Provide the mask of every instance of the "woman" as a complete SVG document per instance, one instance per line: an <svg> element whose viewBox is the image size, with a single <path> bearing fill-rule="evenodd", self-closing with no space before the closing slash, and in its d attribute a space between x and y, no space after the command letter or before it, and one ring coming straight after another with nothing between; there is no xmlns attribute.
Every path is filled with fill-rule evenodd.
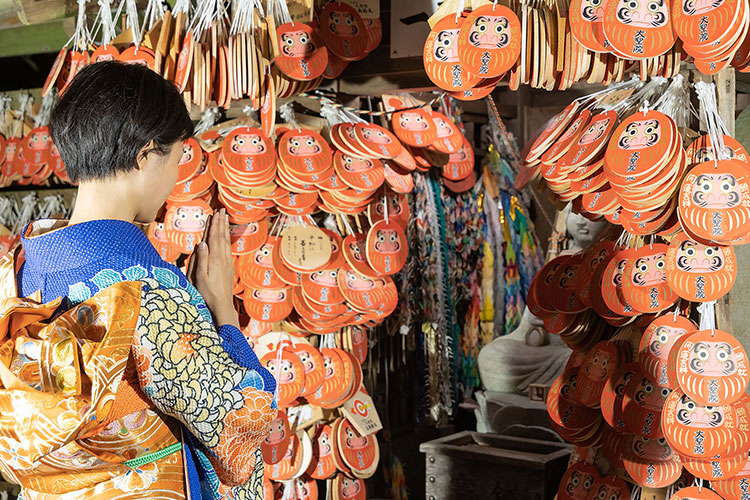
<svg viewBox="0 0 750 500"><path fill-rule="evenodd" d="M183 140L192 134L193 126L177 88L144 66L105 62L86 67L76 76L52 114L50 129L71 180L79 184L77 199L70 221L41 220L31 223L23 234L21 247L0 266L0 315L0 464L6 474L22 485L22 499L205 499L262 497L263 462L259 447L275 415L275 380L260 364L240 331L232 296L233 274L226 212L219 210L207 223L204 240L192 256L187 278L178 268L163 261L144 234L134 223L151 223L175 185Z"/></svg>

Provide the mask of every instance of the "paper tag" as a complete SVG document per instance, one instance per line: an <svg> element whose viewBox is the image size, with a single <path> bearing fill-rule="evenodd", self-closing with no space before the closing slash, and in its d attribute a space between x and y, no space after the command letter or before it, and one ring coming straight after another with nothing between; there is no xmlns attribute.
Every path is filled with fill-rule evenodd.
<svg viewBox="0 0 750 500"><path fill-rule="evenodd" d="M342 0L347 4L355 8L362 18L380 18L380 7L379 0Z"/></svg>
<svg viewBox="0 0 750 500"><path fill-rule="evenodd" d="M359 391L351 398L344 403L342 407L342 412L362 436L374 434L383 428L372 398L367 393L363 386L360 386Z"/></svg>
<svg viewBox="0 0 750 500"><path fill-rule="evenodd" d="M293 21L307 24L313 20L313 0L285 0L290 14Z"/></svg>
<svg viewBox="0 0 750 500"><path fill-rule="evenodd" d="M617 105L625 99L631 96L635 90L633 87L629 89L623 89L610 92L605 94L599 98L597 98L598 106L601 107L612 107Z"/></svg>
<svg viewBox="0 0 750 500"><path fill-rule="evenodd" d="M301 430L304 430L314 425L318 422L324 420L324 416L323 411L320 407L312 405L302 405L300 406L294 406L287 409L288 418L292 433L295 433Z"/></svg>
<svg viewBox="0 0 750 500"><path fill-rule="evenodd" d="M330 259L332 250L330 240L326 234L318 228L313 226L293 226L284 230L282 234L281 247L281 251L285 260L294 266L303 269L315 270L319 269L327 263Z"/></svg>

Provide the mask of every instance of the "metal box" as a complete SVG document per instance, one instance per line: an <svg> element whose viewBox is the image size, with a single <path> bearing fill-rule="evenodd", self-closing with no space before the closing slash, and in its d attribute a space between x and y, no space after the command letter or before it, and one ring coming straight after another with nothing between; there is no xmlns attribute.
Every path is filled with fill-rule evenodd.
<svg viewBox="0 0 750 500"><path fill-rule="evenodd" d="M572 446L567 444L494 434L487 434L465 431L421 444L420 451L426 454L426 500L552 500L557 492L558 485L567 466Z"/></svg>

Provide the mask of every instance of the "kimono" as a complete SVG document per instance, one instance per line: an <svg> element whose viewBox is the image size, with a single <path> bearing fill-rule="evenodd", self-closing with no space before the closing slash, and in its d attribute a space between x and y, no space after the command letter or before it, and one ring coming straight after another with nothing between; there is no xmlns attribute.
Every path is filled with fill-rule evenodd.
<svg viewBox="0 0 750 500"><path fill-rule="evenodd" d="M261 365L239 329L225 324L216 328L203 299L178 268L163 261L142 231L132 224L114 220L93 221L67 226L61 221L44 220L31 223L22 236L22 245L0 261L0 467L7 476L21 485L23 500L111 499L248 499L263 498L263 462L260 447L277 412L274 400L275 380Z"/></svg>

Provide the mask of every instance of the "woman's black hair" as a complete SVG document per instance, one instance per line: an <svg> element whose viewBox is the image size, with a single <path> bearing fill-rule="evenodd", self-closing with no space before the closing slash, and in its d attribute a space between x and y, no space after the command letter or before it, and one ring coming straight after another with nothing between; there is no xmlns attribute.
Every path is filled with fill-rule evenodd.
<svg viewBox="0 0 750 500"><path fill-rule="evenodd" d="M138 154L152 140L155 147L147 152L167 153L171 145L192 135L193 125L181 95L175 85L145 66L108 61L89 65L79 72L65 91L51 116L50 130L70 178L74 182L103 179L137 168Z"/></svg>

